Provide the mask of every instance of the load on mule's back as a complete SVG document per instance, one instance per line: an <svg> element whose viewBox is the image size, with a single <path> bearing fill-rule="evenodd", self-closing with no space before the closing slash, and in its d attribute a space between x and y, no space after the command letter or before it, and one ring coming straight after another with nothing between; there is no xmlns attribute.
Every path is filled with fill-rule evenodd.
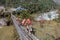
<svg viewBox="0 0 60 40"><path fill-rule="evenodd" d="M28 18L29 19L24 19L22 20L22 24L26 29L28 32L32 31L32 23L30 19Z"/></svg>

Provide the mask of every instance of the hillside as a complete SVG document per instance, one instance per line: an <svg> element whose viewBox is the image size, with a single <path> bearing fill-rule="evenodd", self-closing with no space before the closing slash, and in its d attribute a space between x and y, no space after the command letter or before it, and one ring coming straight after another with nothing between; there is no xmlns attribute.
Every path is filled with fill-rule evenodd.
<svg viewBox="0 0 60 40"><path fill-rule="evenodd" d="M43 12L47 12L47 11L56 9L56 5L57 6L52 0L39 0L37 1L31 1L27 3L27 0L25 3L21 3L22 7L23 7L29 10L30 13L39 12L37 11Z"/></svg>
<svg viewBox="0 0 60 40"><path fill-rule="evenodd" d="M29 10L30 13L33 13L39 11L44 12L54 9L56 9L56 4L51 0L0 0L0 4L2 4L8 7L16 7L21 6Z"/></svg>

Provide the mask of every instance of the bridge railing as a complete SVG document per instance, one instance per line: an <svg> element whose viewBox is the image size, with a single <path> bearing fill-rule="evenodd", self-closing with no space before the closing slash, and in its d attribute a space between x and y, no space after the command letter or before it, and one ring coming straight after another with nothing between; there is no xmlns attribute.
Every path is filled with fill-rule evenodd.
<svg viewBox="0 0 60 40"><path fill-rule="evenodd" d="M15 26L16 29L19 35L21 40L40 40L32 34L28 35L25 33L26 34L25 36L23 31L19 26L17 20L16 22L16 17L15 16L11 14L11 17ZM31 38L26 37L26 35L30 37Z"/></svg>
<svg viewBox="0 0 60 40"><path fill-rule="evenodd" d="M11 17L15 26L16 29L20 37L20 40L28 40L21 30L17 24L16 19L16 17L12 15L11 16Z"/></svg>

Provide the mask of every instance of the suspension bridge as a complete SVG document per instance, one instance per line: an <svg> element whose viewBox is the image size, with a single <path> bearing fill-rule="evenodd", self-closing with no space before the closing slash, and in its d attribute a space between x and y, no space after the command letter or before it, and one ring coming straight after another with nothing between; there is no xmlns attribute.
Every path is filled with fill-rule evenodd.
<svg viewBox="0 0 60 40"><path fill-rule="evenodd" d="M32 34L28 34L26 31L26 29L25 31L21 25L20 26L18 25L19 23L20 22L16 21L16 17L12 14L11 13L11 17L15 26L16 29L19 35L20 40L39 40L37 37Z"/></svg>

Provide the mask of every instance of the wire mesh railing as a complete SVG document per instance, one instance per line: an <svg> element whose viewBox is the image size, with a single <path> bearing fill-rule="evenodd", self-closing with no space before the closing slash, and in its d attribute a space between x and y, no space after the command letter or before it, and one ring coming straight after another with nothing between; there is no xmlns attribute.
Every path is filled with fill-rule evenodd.
<svg viewBox="0 0 60 40"><path fill-rule="evenodd" d="M23 30L20 25L20 28L17 21L16 22L16 17L15 16L11 14L11 17L15 26L16 29L19 35L21 40L40 40L37 38L32 34L28 35L27 32L26 34L24 30L23 32Z"/></svg>

